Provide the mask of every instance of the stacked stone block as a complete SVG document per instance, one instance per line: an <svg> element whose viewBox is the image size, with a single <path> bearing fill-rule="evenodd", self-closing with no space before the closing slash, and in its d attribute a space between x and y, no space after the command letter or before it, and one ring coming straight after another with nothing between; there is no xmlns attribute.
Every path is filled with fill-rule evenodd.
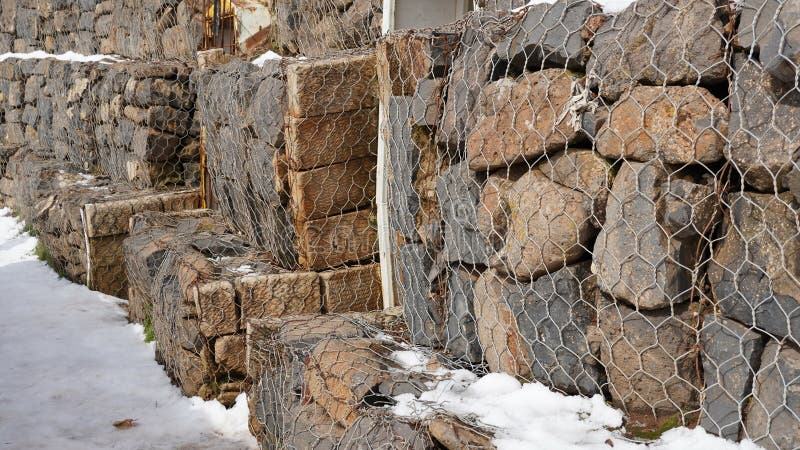
<svg viewBox="0 0 800 450"><path fill-rule="evenodd" d="M41 151L23 149L16 152L10 159L1 184L4 204L12 206L29 225L47 251L48 262L61 274L71 280L86 285L91 289L123 298L128 294L122 251L122 241L127 235L128 218L134 213L142 211L178 211L197 207L199 200L198 190L159 191L131 189L128 185L114 182L105 177L73 171L67 163L53 159L50 155Z"/></svg>

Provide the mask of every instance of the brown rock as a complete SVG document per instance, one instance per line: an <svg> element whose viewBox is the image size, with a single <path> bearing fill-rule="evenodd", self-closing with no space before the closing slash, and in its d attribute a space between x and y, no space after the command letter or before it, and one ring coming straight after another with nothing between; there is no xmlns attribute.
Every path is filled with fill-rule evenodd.
<svg viewBox="0 0 800 450"><path fill-rule="evenodd" d="M513 83L503 80L488 85L483 91L479 100L481 114L467 141L467 157L471 170L482 170L507 166L525 159L535 158L547 152L561 150L580 140L579 126L575 126L575 113L569 110L573 84L577 79L568 72L556 69L549 69L522 76L519 81Z"/></svg>
<svg viewBox="0 0 800 450"><path fill-rule="evenodd" d="M618 159L622 158L644 161L659 158L666 163L677 164L712 163L722 159L728 131L728 112L725 105L705 88L694 86L639 86L626 94L612 107L609 118L596 137L597 152L608 158Z"/></svg>
<svg viewBox="0 0 800 450"><path fill-rule="evenodd" d="M242 375L246 373L245 335L226 335L216 339L214 343L214 354L215 362L219 365L220 369Z"/></svg>
<svg viewBox="0 0 800 450"><path fill-rule="evenodd" d="M313 272L292 272L288 273L249 275L236 279L235 287L240 303L242 319L273 317L279 317L287 315L316 313L320 312L322 303L320 293L320 286L319 275Z"/></svg>
<svg viewBox="0 0 800 450"><path fill-rule="evenodd" d="M592 199L587 195L553 182L537 170L532 170L514 183L508 195L508 201L510 216L508 231L504 246L490 261L490 265L521 280L529 280L558 269L581 258L587 250L596 232L591 220L592 210Z"/></svg>
<svg viewBox="0 0 800 450"><path fill-rule="evenodd" d="M520 335L514 315L506 300L510 296L510 291L503 279L498 275L496 270L491 269L482 273L476 282L474 288L474 308L478 338L483 350L484 358L492 372L505 372L515 376L526 378L530 378L530 360L523 337Z"/></svg>
<svg viewBox="0 0 800 450"><path fill-rule="evenodd" d="M606 368L613 405L624 409L631 421L645 427L658 425L666 419L677 416L679 424L687 424L685 413L699 409L699 394L702 386L700 373L697 365L698 349L695 325L697 318L687 305L653 311L634 310L622 303L611 303L602 295L598 305L599 328L602 335L601 346L601 361Z"/></svg>
<svg viewBox="0 0 800 450"><path fill-rule="evenodd" d="M564 186L580 192L592 198L593 202L593 217L599 224L604 222L606 203L613 176L610 164L597 153L590 150L569 149L564 152L548 157L538 167L541 172L553 181Z"/></svg>

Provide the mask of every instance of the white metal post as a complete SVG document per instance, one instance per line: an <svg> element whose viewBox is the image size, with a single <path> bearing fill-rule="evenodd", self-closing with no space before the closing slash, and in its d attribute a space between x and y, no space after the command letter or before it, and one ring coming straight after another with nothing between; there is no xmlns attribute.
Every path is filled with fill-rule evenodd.
<svg viewBox="0 0 800 450"><path fill-rule="evenodd" d="M378 239L380 261L383 308L395 307L394 290L394 280L391 232L389 225L388 196L388 173L387 169L388 161L387 153L388 148L383 130L386 124L385 107L381 99L379 106L377 161L377 178L376 191ZM382 33L386 34L394 28L394 15L395 0L383 0L382 17Z"/></svg>

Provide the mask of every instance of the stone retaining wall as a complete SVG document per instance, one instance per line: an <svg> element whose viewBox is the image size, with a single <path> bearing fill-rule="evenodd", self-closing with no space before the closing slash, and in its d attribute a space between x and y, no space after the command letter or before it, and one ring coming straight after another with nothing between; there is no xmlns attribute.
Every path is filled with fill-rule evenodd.
<svg viewBox="0 0 800 450"><path fill-rule="evenodd" d="M799 443L797 416L773 408L794 409L792 365L797 365L800 300L798 163L796 148L789 144L798 138L794 52L773 52L775 44L794 49L795 35L750 41L745 36L775 34L768 20L759 22L756 2L744 2L737 31L725 6L703 2L642 0L617 14L606 15L592 2L566 1L537 5L514 12L473 12L460 24L439 29L395 32L378 41L379 94L386 106L390 205L395 276L412 342L433 348L453 359L540 382L565 393L602 394L627 413L627 431L646 434L673 424L699 425L730 440L747 437L768 448L792 448ZM762 15L775 14L777 5L769 2ZM747 54L754 44L761 51Z"/></svg>
<svg viewBox="0 0 800 450"><path fill-rule="evenodd" d="M190 62L202 41L200 2L193 0L174 1L170 0L141 1L129 0L3 0L0 10L0 54L8 52L24 53L40 50L56 54L72 51L86 55L97 54L115 54L128 58L147 60L177 59Z"/></svg>

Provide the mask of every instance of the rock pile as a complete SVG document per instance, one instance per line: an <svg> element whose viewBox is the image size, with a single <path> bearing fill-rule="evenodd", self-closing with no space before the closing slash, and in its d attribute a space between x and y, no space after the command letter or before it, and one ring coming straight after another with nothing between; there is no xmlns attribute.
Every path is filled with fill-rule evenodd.
<svg viewBox="0 0 800 450"><path fill-rule="evenodd" d="M117 54L130 58L146 60L177 59L185 61L191 61L202 40L202 15L198 16L200 3L192 0L173 1L169 0L159 0L144 2L125 0L4 0L0 18L0 53L13 52L22 53L40 50L55 54L60 54L71 51L87 55L98 54Z"/></svg>

